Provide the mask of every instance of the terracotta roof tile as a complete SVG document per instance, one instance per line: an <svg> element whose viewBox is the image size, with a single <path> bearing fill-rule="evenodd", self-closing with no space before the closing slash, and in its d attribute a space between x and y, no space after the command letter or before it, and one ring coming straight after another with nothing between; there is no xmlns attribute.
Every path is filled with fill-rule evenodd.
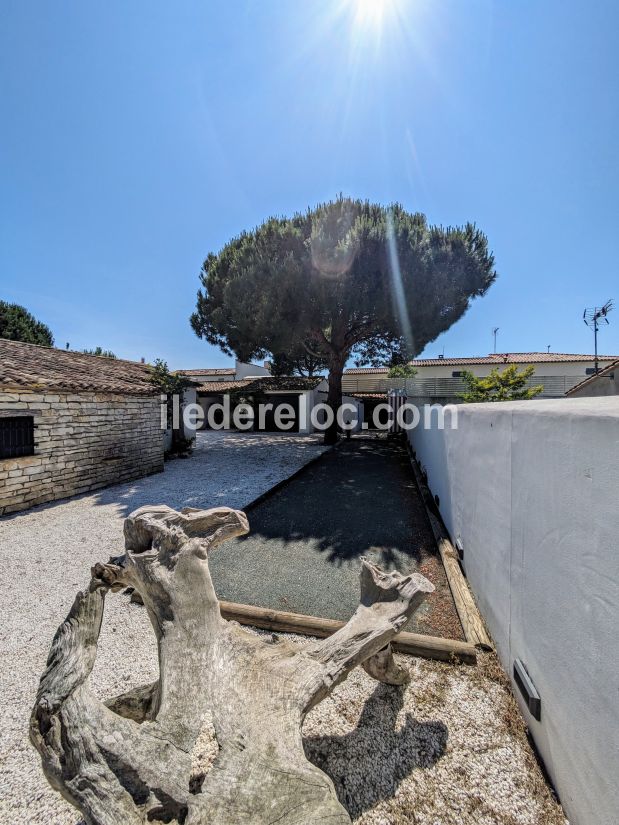
<svg viewBox="0 0 619 825"><path fill-rule="evenodd" d="M224 393L233 390L238 390L252 383L251 381L243 380L237 381L215 381L199 383L196 387L196 391L199 393Z"/></svg>
<svg viewBox="0 0 619 825"><path fill-rule="evenodd" d="M379 392L345 392L344 394L353 398L360 399L360 400L367 399L380 399L387 400L387 391L381 393Z"/></svg>
<svg viewBox="0 0 619 825"><path fill-rule="evenodd" d="M193 369L185 369L176 371L178 374L192 376L228 375L235 375L236 371L234 367L229 368Z"/></svg>
<svg viewBox="0 0 619 825"><path fill-rule="evenodd" d="M147 365L136 362L90 355L47 347L0 339L0 389L33 389L54 392L93 392L129 395L153 395L159 392L150 382L151 368Z"/></svg>
<svg viewBox="0 0 619 825"><path fill-rule="evenodd" d="M324 379L319 376L311 378L296 376L264 376L255 378L224 382L206 382L198 385L196 389L200 393L222 393L234 390L250 388L252 392L263 391L269 392L286 391L302 391L315 388Z"/></svg>
<svg viewBox="0 0 619 825"><path fill-rule="evenodd" d="M421 367L434 366L448 366L520 364L553 363L571 363L585 361L594 361L594 355L577 354L531 352L529 353L499 353L481 357L447 358L415 359L411 362L413 366ZM345 370L345 375L378 374L386 375L388 371L387 366L377 368L353 368ZM598 356L598 360L608 362L617 359L617 355Z"/></svg>

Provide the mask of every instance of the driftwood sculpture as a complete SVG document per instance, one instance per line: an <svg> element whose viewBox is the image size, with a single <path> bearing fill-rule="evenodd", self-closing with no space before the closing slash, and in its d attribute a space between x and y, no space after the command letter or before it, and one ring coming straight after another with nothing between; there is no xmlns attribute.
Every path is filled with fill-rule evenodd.
<svg viewBox="0 0 619 825"><path fill-rule="evenodd" d="M30 734L50 783L80 811L89 825L141 825L148 822L175 822L187 825L346 825L351 819L337 799L331 779L305 758L300 731L305 714L361 663L375 679L401 685L407 674L394 662L389 644L433 586L419 574L386 573L365 561L361 573L361 602L350 621L330 638L302 645L255 634L221 618L206 555L224 540L248 532L246 514L227 508L175 511L163 505L137 509L125 520L125 556L94 566L89 587L78 595L68 616L55 635L31 719ZM141 594L158 640L160 679L103 704L90 693L87 682L95 659L106 594L131 586ZM206 774L192 769L192 753L208 712L219 744L219 754Z"/></svg>

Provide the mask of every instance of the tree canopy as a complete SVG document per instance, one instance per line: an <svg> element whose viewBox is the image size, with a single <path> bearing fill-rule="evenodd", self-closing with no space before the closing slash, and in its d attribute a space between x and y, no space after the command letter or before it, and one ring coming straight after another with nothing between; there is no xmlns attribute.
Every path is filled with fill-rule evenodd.
<svg viewBox="0 0 619 825"><path fill-rule="evenodd" d="M271 356L271 374L275 376L285 376L296 375L312 377L325 371L328 367L327 361L326 357L311 352L311 342L306 342L308 346L299 345L290 351L285 353L276 353Z"/></svg>
<svg viewBox="0 0 619 825"><path fill-rule="evenodd" d="M414 377L417 373L417 369L413 367L413 365L409 363L395 365L390 367L388 373L388 378L407 378Z"/></svg>
<svg viewBox="0 0 619 825"><path fill-rule="evenodd" d="M489 376L479 377L468 371L463 371L462 378L467 386L467 391L461 394L460 398L466 403L489 402L495 402L513 400L528 400L533 398L543 391L543 385L538 385L531 387L526 386L529 378L535 373L535 367L531 365L519 372L518 367L514 363L500 373L498 368L492 369Z"/></svg>
<svg viewBox="0 0 619 825"><path fill-rule="evenodd" d="M430 226L422 213L408 213L398 204L387 207L343 196L303 213L268 219L262 225L229 241L218 254L209 253L200 272L201 285L191 323L197 335L244 361L301 349L325 361L329 372L329 403L336 408L341 400L341 375L351 354L375 364L396 352L411 358L466 313L472 299L485 293L497 275L485 235L472 224L453 228Z"/></svg>
<svg viewBox="0 0 619 825"><path fill-rule="evenodd" d="M53 346L54 340L51 330L43 323L38 320L22 306L0 301L0 338L45 346Z"/></svg>

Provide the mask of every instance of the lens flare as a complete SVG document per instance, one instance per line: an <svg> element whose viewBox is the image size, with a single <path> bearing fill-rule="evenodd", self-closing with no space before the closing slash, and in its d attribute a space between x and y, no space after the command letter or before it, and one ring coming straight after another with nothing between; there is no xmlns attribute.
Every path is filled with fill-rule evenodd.
<svg viewBox="0 0 619 825"><path fill-rule="evenodd" d="M392 4L393 0L354 0L356 7L356 20L359 24L368 25L379 25L382 21L384 14L388 11L388 7Z"/></svg>
<svg viewBox="0 0 619 825"><path fill-rule="evenodd" d="M415 352L412 330L402 278L395 234L395 229L392 215L390 211L387 216L387 240L393 303L399 322L401 331L409 352Z"/></svg>

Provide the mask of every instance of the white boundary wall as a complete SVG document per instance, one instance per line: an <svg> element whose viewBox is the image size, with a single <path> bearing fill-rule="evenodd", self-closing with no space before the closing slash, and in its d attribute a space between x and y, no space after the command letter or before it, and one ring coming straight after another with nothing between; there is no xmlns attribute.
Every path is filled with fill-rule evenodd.
<svg viewBox="0 0 619 825"><path fill-rule="evenodd" d="M412 430L408 436L433 493L439 496L441 512L453 540L461 539L467 576L496 644L501 660L511 677L515 658L523 661L541 697L541 722L534 720L513 688L572 825L616 825L619 821L619 398L585 398L464 405L458 405L458 430Z"/></svg>

